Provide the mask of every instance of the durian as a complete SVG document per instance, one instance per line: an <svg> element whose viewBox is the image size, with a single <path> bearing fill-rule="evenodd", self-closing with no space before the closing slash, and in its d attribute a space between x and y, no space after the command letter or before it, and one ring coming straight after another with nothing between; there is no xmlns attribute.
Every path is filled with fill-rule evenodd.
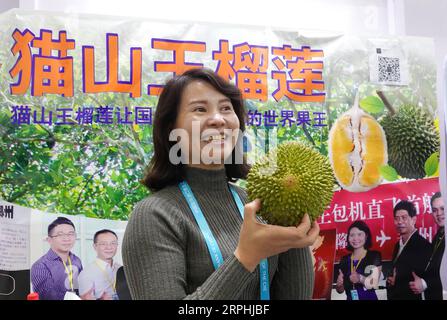
<svg viewBox="0 0 447 320"><path fill-rule="evenodd" d="M436 130L433 117L421 107L409 104L405 104L399 107L397 111L394 111L389 104L385 103L390 110L390 112L379 120L386 134L388 145L389 163L397 172L401 176L406 178L415 179L423 178L426 174L424 168L425 162L431 155L439 150L439 136Z"/></svg>
<svg viewBox="0 0 447 320"><path fill-rule="evenodd" d="M332 199L335 181L331 167L327 158L311 147L299 142L294 141L280 144L277 148L272 150L251 167L247 179L247 191L250 201L260 197L262 202L261 209L258 214L270 224L285 226L297 226L306 212L313 222L327 209Z"/></svg>
<svg viewBox="0 0 447 320"><path fill-rule="evenodd" d="M359 108L359 94L357 93L353 107L339 117L330 130L328 143L329 147L329 157L335 176L341 187L351 192L362 192L367 191L379 185L382 181L382 177L379 170L380 166L387 164L388 157L387 150L387 142L384 130L376 120L370 115Z"/></svg>

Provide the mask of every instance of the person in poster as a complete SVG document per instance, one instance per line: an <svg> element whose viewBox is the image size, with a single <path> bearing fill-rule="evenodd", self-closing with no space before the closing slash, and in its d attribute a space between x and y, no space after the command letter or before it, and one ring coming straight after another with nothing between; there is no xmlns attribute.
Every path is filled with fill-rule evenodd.
<svg viewBox="0 0 447 320"><path fill-rule="evenodd" d="M79 290L81 298L85 300L118 300L118 297L116 287L117 270L122 266L113 260L113 259L117 252L118 246L118 238L115 232L107 229L103 229L96 232L94 236L94 242L93 246L97 254L97 258L89 265L85 267L79 275Z"/></svg>
<svg viewBox="0 0 447 320"><path fill-rule="evenodd" d="M339 273L336 284L336 289L338 293L346 292L347 300L378 300L374 287L369 287L368 283L377 283L381 273L382 265L381 255L379 251L370 250L372 243L372 237L370 229L366 223L360 220L352 223L348 229L348 240L347 249L353 253L341 257L339 268Z"/></svg>
<svg viewBox="0 0 447 320"><path fill-rule="evenodd" d="M78 276L83 267L80 258L71 252L76 240L76 234L75 227L72 221L64 217L59 217L48 226L48 235L47 240L50 245L49 251L33 264L31 270L31 278L34 291L38 293L41 300L64 300L68 291L78 295Z"/></svg>
<svg viewBox="0 0 447 320"><path fill-rule="evenodd" d="M422 294L415 292L411 289L411 282L415 280L415 277L423 277L424 271L430 257L431 247L429 242L420 235L415 227L416 219L416 209L413 203L408 201L403 200L396 204L393 210L395 227L400 236L399 240L394 247L392 265L392 273L387 279L387 296L389 300L422 300Z"/></svg>
<svg viewBox="0 0 447 320"><path fill-rule="evenodd" d="M413 274L414 280L410 282L410 289L416 294L422 294L425 300L443 300L443 289L440 274L440 269L445 247L445 239L444 222L445 218L444 209L444 202L440 192L436 192L431 199L432 216L438 227L438 230L431 245L431 251L430 258L426 266L423 278L419 277L415 274Z"/></svg>

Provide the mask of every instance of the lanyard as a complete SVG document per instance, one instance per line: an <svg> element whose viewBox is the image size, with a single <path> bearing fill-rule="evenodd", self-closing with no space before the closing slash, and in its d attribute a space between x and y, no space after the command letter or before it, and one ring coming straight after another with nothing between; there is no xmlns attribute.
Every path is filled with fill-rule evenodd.
<svg viewBox="0 0 447 320"><path fill-rule="evenodd" d="M355 272L356 272L356 271L358 268L361 262L365 256L363 256L360 260L359 258L358 262L354 268L353 258L353 254L351 254L351 274Z"/></svg>
<svg viewBox="0 0 447 320"><path fill-rule="evenodd" d="M196 221L204 237L215 269L218 269L221 264L223 264L223 259L222 254L216 240L211 231L207 222L191 189L185 180L179 184L179 187L188 204L190 207ZM268 265L267 258L260 261L260 290L261 300L270 300ZM236 203L242 218L243 219L244 206L240 198L234 189L230 185L230 190Z"/></svg>
<svg viewBox="0 0 447 320"><path fill-rule="evenodd" d="M74 291L73 282L73 272L72 263L70 257L69 255L68 258L69 267L68 269L66 263L62 260L65 270L68 276L70 287L71 291Z"/></svg>
<svg viewBox="0 0 447 320"><path fill-rule="evenodd" d="M358 260L358 262L354 268L354 263L353 254L351 254L351 274L354 274L352 273L357 272L357 270L364 257L366 256L366 253L363 257ZM353 300L358 300L358 297L356 298L353 297ZM353 290L355 290L355 284L353 284ZM356 295L355 294L351 292L351 294L352 294Z"/></svg>
<svg viewBox="0 0 447 320"><path fill-rule="evenodd" d="M95 261L96 264L102 273L105 279L109 284L112 288L114 293L116 293L116 276L115 279L113 282L107 273L106 270L101 267L98 263L98 261ZM113 268L112 271L113 273Z"/></svg>

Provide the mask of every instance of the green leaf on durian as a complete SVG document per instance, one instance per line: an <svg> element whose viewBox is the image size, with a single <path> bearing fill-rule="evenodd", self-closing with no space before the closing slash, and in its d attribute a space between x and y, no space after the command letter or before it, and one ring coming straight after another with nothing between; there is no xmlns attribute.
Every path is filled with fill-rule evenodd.
<svg viewBox="0 0 447 320"><path fill-rule="evenodd" d="M426 175L429 177L433 176L437 172L439 164L439 152L435 152L426 160L424 168L425 170Z"/></svg>
<svg viewBox="0 0 447 320"><path fill-rule="evenodd" d="M398 175L396 171L392 166L388 165L384 165L379 167L379 172L381 173L382 177L388 181L394 181L398 179Z"/></svg>
<svg viewBox="0 0 447 320"><path fill-rule="evenodd" d="M434 124L436 128L438 134L440 133L439 118L438 116L434 121Z"/></svg>
<svg viewBox="0 0 447 320"><path fill-rule="evenodd" d="M359 103L361 108L367 112L373 114L377 114L383 112L385 106L381 99L375 96L368 96L360 101Z"/></svg>

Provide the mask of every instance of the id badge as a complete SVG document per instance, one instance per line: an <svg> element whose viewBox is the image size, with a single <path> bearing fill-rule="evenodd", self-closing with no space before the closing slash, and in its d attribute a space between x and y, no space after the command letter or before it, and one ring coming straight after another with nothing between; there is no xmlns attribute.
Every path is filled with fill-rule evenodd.
<svg viewBox="0 0 447 320"><path fill-rule="evenodd" d="M351 296L352 300L359 300L359 298L357 290L354 289L354 290L349 291L351 292Z"/></svg>

